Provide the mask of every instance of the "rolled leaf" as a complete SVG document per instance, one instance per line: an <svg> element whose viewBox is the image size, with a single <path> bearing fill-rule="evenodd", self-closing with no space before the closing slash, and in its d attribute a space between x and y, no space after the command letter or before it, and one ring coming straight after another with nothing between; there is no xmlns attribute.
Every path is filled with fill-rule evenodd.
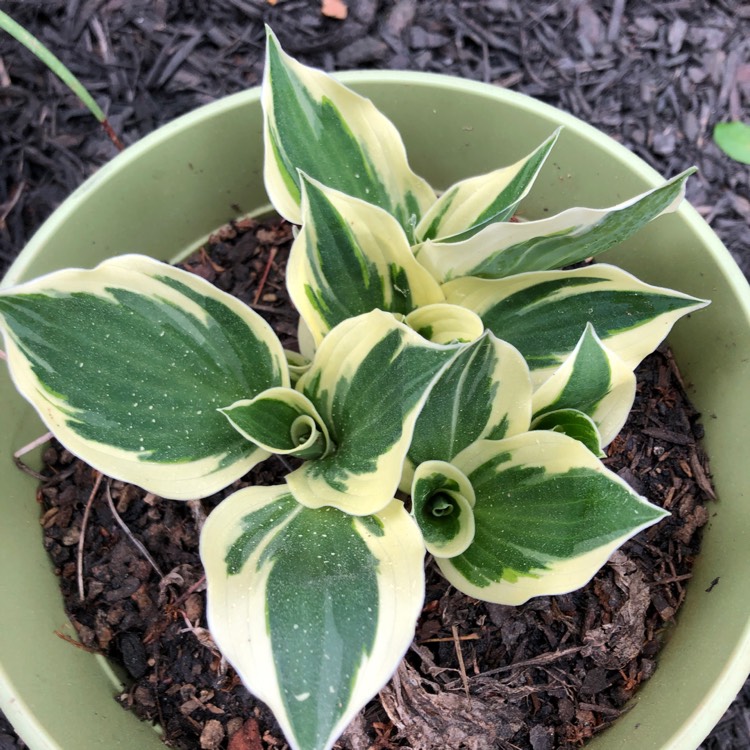
<svg viewBox="0 0 750 750"><path fill-rule="evenodd" d="M528 430L531 416L531 386L528 369L522 357L516 349L488 332L478 340L465 347L443 372L433 387L417 420L400 486L405 492L411 487L413 467L432 460L451 462L454 457L474 442L483 438L497 440Z"/></svg>
<svg viewBox="0 0 750 750"><path fill-rule="evenodd" d="M269 326L247 306L194 275L146 257L130 255L109 260L90 271L76 269L57 272L0 293L0 313L11 374L19 391L30 401L48 427L68 449L104 473L167 497L185 499L207 496L228 485L269 455L237 433L216 409L238 399L289 382L283 350Z"/></svg>
<svg viewBox="0 0 750 750"><path fill-rule="evenodd" d="M596 424L593 419L584 412L571 408L565 408L546 412L532 421L531 430L548 430L564 434L579 441L598 458L603 458L607 455L602 449L603 441Z"/></svg>
<svg viewBox="0 0 750 750"><path fill-rule="evenodd" d="M489 173L464 180L447 189L424 216L416 231L417 241L434 240L442 242L460 242L473 236L488 225L509 220L522 199L526 196L558 137L562 128L558 128L555 133L530 154L514 164Z"/></svg>
<svg viewBox="0 0 750 750"><path fill-rule="evenodd" d="M364 201L344 194L303 177L303 226L293 245L287 268L287 285L291 298L312 334L317 346L328 331L344 320L377 309L404 315L421 306L443 301L444 297L438 284L413 257L406 235L395 219L382 209Z"/></svg>
<svg viewBox="0 0 750 750"><path fill-rule="evenodd" d="M437 303L417 308L405 317L405 323L428 340L440 344L448 344L456 342L468 342L473 341L480 337L484 331L484 326L479 316L475 313L465 308L444 303Z"/></svg>
<svg viewBox="0 0 750 750"><path fill-rule="evenodd" d="M432 344L389 314L377 310L339 324L321 343L311 367L296 386L313 404L327 426L336 451L314 461L308 461L286 478L298 501L310 507L330 505L355 515L367 515L377 512L390 502L397 488L416 419L434 381L442 369L461 348Z"/></svg>
<svg viewBox="0 0 750 750"><path fill-rule="evenodd" d="M267 29L266 60L262 93L265 150L264 175L266 189L275 208L287 219L297 224L301 223L299 170L329 187L377 205L393 216L412 239L414 230L423 213L435 201L435 194L426 182L411 171L400 135L391 122L368 100L356 94L323 72L306 67L285 54L271 31Z"/></svg>
<svg viewBox="0 0 750 750"><path fill-rule="evenodd" d="M655 349L680 317L706 306L708 302L664 288L648 285L621 269L604 263L572 270L525 273L506 279L492 280L469 278L457 279L442 286L448 302L464 306L478 314L486 327L519 350L529 365L534 385L539 386L570 356L587 324L591 323L603 343L620 357L628 368L634 369L641 360Z"/></svg>
<svg viewBox="0 0 750 750"><path fill-rule="evenodd" d="M328 750L355 715L386 683L411 643L424 596L423 547L418 528L401 503L395 500L375 516L356 518L332 508L312 510L299 505L286 487L251 487L234 494L213 510L202 529L200 551L207 578L209 628L219 648L237 671L247 688L271 708L293 750Z"/></svg>
<svg viewBox="0 0 750 750"><path fill-rule="evenodd" d="M305 371L310 367L311 358L306 357L301 353L285 349L284 352L286 359L291 382L293 386Z"/></svg>
<svg viewBox="0 0 750 750"><path fill-rule="evenodd" d="M476 499L474 514L476 529L473 542L463 554L448 560L436 558L441 571L454 586L472 597L501 604L518 605L535 596L565 593L585 584L623 542L668 514L637 495L616 475L605 468L597 458L578 441L558 433L542 431L520 434L502 441L478 441L454 459L453 464L464 473L474 488Z"/></svg>
<svg viewBox="0 0 750 750"><path fill-rule="evenodd" d="M603 209L571 208L555 216L536 221L494 223L461 242L427 241L415 249L417 259L437 280L444 281L466 276L497 279L527 272L561 268L598 255L630 237L657 216L677 210L684 196L686 179L696 170L692 167L660 187L612 207Z"/></svg>
<svg viewBox="0 0 750 750"><path fill-rule="evenodd" d="M573 409L582 411L593 419L599 431L602 446L608 445L621 430L633 405L636 391L636 378L631 368L626 365L621 358L602 343L592 325L588 324L575 349L557 371L534 392L532 403L534 419L553 411Z"/></svg>
<svg viewBox="0 0 750 750"><path fill-rule="evenodd" d="M279 455L290 455L303 459L317 459L334 449L330 442L327 427L309 400L300 392L287 388L277 387L264 391L253 399L244 399L220 410L243 436L265 450Z"/></svg>
<svg viewBox="0 0 750 750"><path fill-rule="evenodd" d="M412 504L412 513L421 531L427 551L435 556L449 558L460 554L466 550L474 538L475 528L473 510L475 499L473 488L465 475L452 465L441 461L429 461L417 466L411 490Z"/></svg>

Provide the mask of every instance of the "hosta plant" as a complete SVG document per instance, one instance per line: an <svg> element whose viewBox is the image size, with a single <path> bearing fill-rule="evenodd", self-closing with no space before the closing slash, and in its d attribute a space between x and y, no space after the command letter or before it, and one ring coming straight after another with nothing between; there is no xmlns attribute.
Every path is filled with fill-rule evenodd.
<svg viewBox="0 0 750 750"><path fill-rule="evenodd" d="M190 273L140 255L116 256L92 270L64 270L0 292L0 315L8 364L16 385L63 444L98 470L169 499L199 499L227 487L271 454L297 458L281 486L251 486L233 493L211 513L201 532L201 551L207 577L209 625L215 641L250 690L270 706L294 749L328 750L359 709L388 681L411 641L424 596L424 557L429 552L449 582L472 597L507 604L574 589L586 583L621 543L666 515L605 468L600 459L626 418L635 394L634 369L680 318L706 302L645 283L611 265L583 263L681 202L687 172L654 190L608 209L572 208L542 221L523 220L523 202L559 134L516 162L437 192L410 170L398 132L373 106L326 75L289 59L269 32L264 90L267 191L280 214L301 225L290 254L286 284L300 315L301 353L285 351L269 326L250 308Z"/></svg>

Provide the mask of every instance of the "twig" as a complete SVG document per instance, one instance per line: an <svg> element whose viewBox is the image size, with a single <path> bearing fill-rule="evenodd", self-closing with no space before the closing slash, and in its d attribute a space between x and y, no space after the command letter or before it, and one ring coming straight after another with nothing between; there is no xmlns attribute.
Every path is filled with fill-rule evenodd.
<svg viewBox="0 0 750 750"><path fill-rule="evenodd" d="M469 698L469 687L467 675L458 632L458 627L453 624L452 630L454 645L459 665L459 669L466 697Z"/></svg>
<svg viewBox="0 0 750 750"><path fill-rule="evenodd" d="M276 313L284 313L283 308L278 308L268 305L254 304L254 303L249 306L254 310L263 312Z"/></svg>
<svg viewBox="0 0 750 750"><path fill-rule="evenodd" d="M652 581L652 585L662 585L680 582L682 581L689 580L693 577L693 573L688 573L681 575L676 575L671 577L660 579L656 579Z"/></svg>
<svg viewBox="0 0 750 750"><path fill-rule="evenodd" d="M178 606L193 593L198 590L201 585L205 583L206 577L204 573L197 581L193 584L174 602L174 606Z"/></svg>
<svg viewBox="0 0 750 750"><path fill-rule="evenodd" d="M193 500L188 500L187 505L190 511L198 531L200 532L207 518L207 516L200 499L195 499Z"/></svg>
<svg viewBox="0 0 750 750"><path fill-rule="evenodd" d="M37 438L21 448L14 452L13 457L15 459L19 459L30 451L47 442L53 437L52 431L47 433Z"/></svg>
<svg viewBox="0 0 750 750"><path fill-rule="evenodd" d="M439 638L432 638L418 641L420 645L430 643L455 642L456 638L454 637L447 638L449 637ZM460 641L479 640L481 636L477 633L471 633L466 635L458 636L458 640Z"/></svg>
<svg viewBox="0 0 750 750"><path fill-rule="evenodd" d="M253 300L253 305L257 305L259 301L270 271L274 259L277 253L277 246L272 246L269 253L269 257Z"/></svg>
<svg viewBox="0 0 750 750"><path fill-rule="evenodd" d="M85 601L85 593L83 579L83 554L86 529L91 508L94 499L97 493L103 477L102 473L97 471L94 486L87 501L85 508L79 536L77 552L77 577L79 596L81 601Z"/></svg>
<svg viewBox="0 0 750 750"><path fill-rule="evenodd" d="M156 679L156 683L153 688L153 694L155 698L156 707L159 720L159 725L162 727L166 726L162 710L160 698L160 690L156 687L162 684L160 678L159 672L160 656L161 655L159 650L157 650L157 657L156 655L154 670Z"/></svg>
<svg viewBox="0 0 750 750"><path fill-rule="evenodd" d="M4 204L0 205L0 228L5 228L5 221L19 200L26 186L26 182L22 181L15 186L8 199ZM4 358L4 353L1 357Z"/></svg>
<svg viewBox="0 0 750 750"><path fill-rule="evenodd" d="M219 651L213 638L209 630L198 626L198 619L195 625L191 623L187 615L184 611L179 611L187 627L179 631L180 633L191 632L202 646L208 649L216 656L223 659L222 655Z"/></svg>
<svg viewBox="0 0 750 750"><path fill-rule="evenodd" d="M525 667L546 665L564 657L580 652L585 647L581 646L578 646L560 651L545 653L528 660L518 662L484 672L480 676L485 677L512 670Z"/></svg>
<svg viewBox="0 0 750 750"><path fill-rule="evenodd" d="M146 548L132 533L127 525L118 514L112 500L111 491L111 483L109 480L106 485L105 496L114 519L130 540L146 559L157 573L160 579L164 578L164 574Z"/></svg>
<svg viewBox="0 0 750 750"><path fill-rule="evenodd" d="M34 470L26 464L20 459L13 457L13 460L16 467L17 468L24 473L42 483L47 483L49 480L49 478Z"/></svg>
<svg viewBox="0 0 750 750"><path fill-rule="evenodd" d="M44 487L53 487L69 477L75 472L76 468L75 464L60 472L51 477L42 474L32 469L19 458L14 458L14 464L19 470L35 479L44 485Z"/></svg>
<svg viewBox="0 0 750 750"><path fill-rule="evenodd" d="M82 650L88 653L99 654L104 654L101 650L93 647L87 646L68 635L58 630L53 630L54 634L61 639Z"/></svg>

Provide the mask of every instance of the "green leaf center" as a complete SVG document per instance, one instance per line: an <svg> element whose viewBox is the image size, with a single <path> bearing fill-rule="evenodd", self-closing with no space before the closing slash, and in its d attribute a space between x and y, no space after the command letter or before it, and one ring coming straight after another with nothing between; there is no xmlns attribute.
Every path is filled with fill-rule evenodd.
<svg viewBox="0 0 750 750"><path fill-rule="evenodd" d="M430 497L427 504L427 512L435 518L441 518L450 516L456 511L456 500L445 492L439 492Z"/></svg>

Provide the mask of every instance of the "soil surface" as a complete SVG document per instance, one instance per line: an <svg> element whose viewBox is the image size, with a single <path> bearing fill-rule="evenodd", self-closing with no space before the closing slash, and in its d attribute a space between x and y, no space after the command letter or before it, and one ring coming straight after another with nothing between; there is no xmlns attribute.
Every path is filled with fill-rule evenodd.
<svg viewBox="0 0 750 750"><path fill-rule="evenodd" d="M50 46L94 94L127 145L164 123L201 104L258 83L262 69L263 21L271 23L285 46L303 61L331 70L347 68L388 68L426 70L482 80L530 94L579 116L619 140L668 177L695 163L701 172L690 180L687 197L710 222L747 274L750 269L750 170L721 154L710 139L714 123L746 116L750 93L750 8L739 0L675 0L655 3L642 0L489 0L479 3L467 0L350 0L344 3L322 3L317 0L211 0L5 0L4 9ZM16 256L35 229L68 194L115 153L115 148L80 104L31 54L0 34L0 270ZM750 748L750 682L703 746L707 748ZM10 728L0 719L0 750L20 747ZM348 7L345 20L324 16L321 8Z"/></svg>

